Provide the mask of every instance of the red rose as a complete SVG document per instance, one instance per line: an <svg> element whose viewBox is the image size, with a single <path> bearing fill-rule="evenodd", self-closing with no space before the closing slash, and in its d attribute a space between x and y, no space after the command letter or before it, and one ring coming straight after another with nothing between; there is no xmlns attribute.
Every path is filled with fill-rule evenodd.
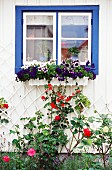
<svg viewBox="0 0 112 170"><path fill-rule="evenodd" d="M48 90L52 90L53 88L51 84L48 84Z"/></svg>
<svg viewBox="0 0 112 170"><path fill-rule="evenodd" d="M51 102L53 103L50 103L50 106L53 108L57 109L57 105L56 107L55 103Z"/></svg>
<svg viewBox="0 0 112 170"><path fill-rule="evenodd" d="M87 128L85 129L83 129L84 135L86 137L90 137L91 135L91 131Z"/></svg>
<svg viewBox="0 0 112 170"><path fill-rule="evenodd" d="M76 90L76 93L80 93L82 91L80 90Z"/></svg>
<svg viewBox="0 0 112 170"><path fill-rule="evenodd" d="M62 100L66 97L61 95L60 98Z"/></svg>
<svg viewBox="0 0 112 170"><path fill-rule="evenodd" d="M45 96L41 96L41 99L44 100L46 99Z"/></svg>
<svg viewBox="0 0 112 170"><path fill-rule="evenodd" d="M67 102L71 100L72 96L68 96L65 100Z"/></svg>
<svg viewBox="0 0 112 170"><path fill-rule="evenodd" d="M61 93L59 92L56 93L58 94L56 95L61 96Z"/></svg>
<svg viewBox="0 0 112 170"><path fill-rule="evenodd" d="M10 157L6 155L7 156L3 156L3 161L5 162L9 162L10 161Z"/></svg>
<svg viewBox="0 0 112 170"><path fill-rule="evenodd" d="M6 103L2 106L5 107L7 109L9 107L7 103Z"/></svg>
<svg viewBox="0 0 112 170"><path fill-rule="evenodd" d="M63 103L60 105L63 107L66 105Z"/></svg>
<svg viewBox="0 0 112 170"><path fill-rule="evenodd" d="M60 99L58 98L57 97L56 102L60 102Z"/></svg>
<svg viewBox="0 0 112 170"><path fill-rule="evenodd" d="M27 155L28 155L32 157L36 154L36 150L34 148L30 148L29 150L28 148Z"/></svg>
<svg viewBox="0 0 112 170"><path fill-rule="evenodd" d="M61 117L57 115L57 117L56 115L54 120L58 121L62 118Z"/></svg>

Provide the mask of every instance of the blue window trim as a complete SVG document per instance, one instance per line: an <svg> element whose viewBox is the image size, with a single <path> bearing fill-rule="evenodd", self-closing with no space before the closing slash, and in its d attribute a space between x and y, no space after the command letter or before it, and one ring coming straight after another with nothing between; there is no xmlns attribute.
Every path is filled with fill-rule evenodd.
<svg viewBox="0 0 112 170"><path fill-rule="evenodd" d="M91 52L92 50L91 59L92 63L96 64L95 65L94 73L97 74L98 74L98 70L99 62L98 57L99 59L99 52L98 54L99 48L99 5L89 5L85 6L80 5L82 6L16 6L15 8L16 16L15 20L16 19L15 23L16 25L15 44L15 71L16 73L20 70L22 65L23 65L23 12L35 12L39 11L44 12L56 12L57 17L58 11L59 12L92 12L92 44L91 42L92 46ZM56 55L59 55L58 54L58 46L56 46ZM58 34L58 29L56 29L56 30L57 36ZM56 20L56 22L58 22L58 18ZM58 36L56 40L58 41ZM57 23L56 25L58 25ZM59 56L55 56L57 57Z"/></svg>

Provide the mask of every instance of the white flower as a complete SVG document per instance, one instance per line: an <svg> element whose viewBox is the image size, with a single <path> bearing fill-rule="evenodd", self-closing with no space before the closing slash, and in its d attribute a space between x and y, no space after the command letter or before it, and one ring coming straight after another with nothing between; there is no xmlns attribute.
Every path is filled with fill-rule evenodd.
<svg viewBox="0 0 112 170"><path fill-rule="evenodd" d="M103 132L108 132L109 130L108 126L106 126L103 128Z"/></svg>

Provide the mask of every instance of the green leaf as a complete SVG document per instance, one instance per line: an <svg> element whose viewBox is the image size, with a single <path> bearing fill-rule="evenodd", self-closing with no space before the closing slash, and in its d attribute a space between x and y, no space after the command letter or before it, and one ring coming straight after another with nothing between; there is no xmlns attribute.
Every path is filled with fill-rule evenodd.
<svg viewBox="0 0 112 170"><path fill-rule="evenodd" d="M49 135L49 131L48 130L44 130L42 131L45 136Z"/></svg>
<svg viewBox="0 0 112 170"><path fill-rule="evenodd" d="M91 139L87 139L87 142L90 146L92 144L92 140Z"/></svg>
<svg viewBox="0 0 112 170"><path fill-rule="evenodd" d="M12 142L12 144L17 144L18 142L17 138L16 140L15 138Z"/></svg>
<svg viewBox="0 0 112 170"><path fill-rule="evenodd" d="M44 106L44 108L48 107L50 104L51 103L46 103Z"/></svg>
<svg viewBox="0 0 112 170"><path fill-rule="evenodd" d="M31 140L32 138L32 134L27 134L29 135L24 135L24 138L27 140Z"/></svg>
<svg viewBox="0 0 112 170"><path fill-rule="evenodd" d="M77 148L81 149L85 146L80 146Z"/></svg>
<svg viewBox="0 0 112 170"><path fill-rule="evenodd" d="M110 163L112 163L112 157L110 157L109 160Z"/></svg>
<svg viewBox="0 0 112 170"><path fill-rule="evenodd" d="M36 117L33 117L29 120L34 121L36 120Z"/></svg>
<svg viewBox="0 0 112 170"><path fill-rule="evenodd" d="M91 124L92 123L94 122L94 118L92 116L88 118L88 120Z"/></svg>
<svg viewBox="0 0 112 170"><path fill-rule="evenodd" d="M10 130L10 134L16 134L16 132L12 130Z"/></svg>
<svg viewBox="0 0 112 170"><path fill-rule="evenodd" d="M30 118L31 117L27 117L23 118L20 118L20 120L29 120Z"/></svg>

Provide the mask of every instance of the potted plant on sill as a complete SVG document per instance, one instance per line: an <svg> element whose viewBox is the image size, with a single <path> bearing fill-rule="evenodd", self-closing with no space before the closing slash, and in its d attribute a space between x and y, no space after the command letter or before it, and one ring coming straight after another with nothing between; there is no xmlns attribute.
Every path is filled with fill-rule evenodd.
<svg viewBox="0 0 112 170"><path fill-rule="evenodd" d="M74 60L78 59L78 54L80 53L79 49L75 46L71 47L68 49L68 54L70 54L72 60Z"/></svg>

